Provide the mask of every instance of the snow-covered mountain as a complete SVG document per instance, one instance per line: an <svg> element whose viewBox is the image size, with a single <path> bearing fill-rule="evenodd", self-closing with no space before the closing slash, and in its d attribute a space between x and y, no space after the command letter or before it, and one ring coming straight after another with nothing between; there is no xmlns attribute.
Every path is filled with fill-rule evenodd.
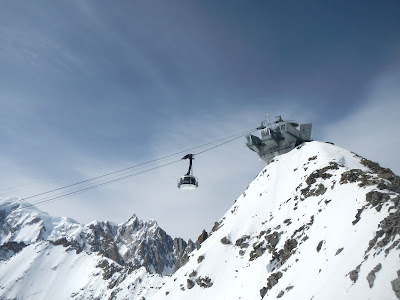
<svg viewBox="0 0 400 300"><path fill-rule="evenodd" d="M119 226L106 221L82 225L68 218L53 218L35 208L24 208L11 202L0 207L0 299L209 299L400 299L400 178L379 165L333 145L312 141L272 160L253 181L224 216L213 225L209 233L204 230L195 244L171 238L152 221L142 222L135 216Z"/></svg>
<svg viewBox="0 0 400 300"><path fill-rule="evenodd" d="M187 242L179 238L173 239L162 230L154 220L144 222L134 215L126 222L118 225L111 222L100 222L96 221L86 225L80 224L74 220L69 218L52 217L25 202L21 202L16 199L0 202L0 299L29 299L35 296L39 299L48 298L66 299L75 298L104 298L113 292L112 288L131 273L135 281L138 275L141 281L146 275L166 275L171 274L188 259L188 254L196 247L192 240ZM20 272L15 272L17 265ZM58 292L61 296L56 296Z"/></svg>
<svg viewBox="0 0 400 300"><path fill-rule="evenodd" d="M195 246L192 241L187 242L179 238L173 239L162 230L154 220L144 222L134 215L126 222L118 225L111 222L93 222L87 225L83 225L70 218L54 218L27 203L18 202L14 200L3 201L0 208L0 260L7 259L26 246L38 241L47 241L54 245L62 245L71 249L75 249L78 254L83 251L97 253L116 262L121 265L131 269L137 269L143 266L151 273L164 274L170 274L181 265L184 260L188 258L187 254L193 250Z"/></svg>

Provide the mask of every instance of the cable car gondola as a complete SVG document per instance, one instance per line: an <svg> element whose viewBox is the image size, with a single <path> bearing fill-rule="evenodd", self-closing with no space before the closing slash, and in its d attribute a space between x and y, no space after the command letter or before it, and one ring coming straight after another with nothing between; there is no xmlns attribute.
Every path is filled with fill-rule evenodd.
<svg viewBox="0 0 400 300"><path fill-rule="evenodd" d="M192 173L192 166L193 154L187 154L181 159L188 159L190 160L188 172L178 180L178 182L177 186L182 190L193 190L197 188L198 186L198 180Z"/></svg>

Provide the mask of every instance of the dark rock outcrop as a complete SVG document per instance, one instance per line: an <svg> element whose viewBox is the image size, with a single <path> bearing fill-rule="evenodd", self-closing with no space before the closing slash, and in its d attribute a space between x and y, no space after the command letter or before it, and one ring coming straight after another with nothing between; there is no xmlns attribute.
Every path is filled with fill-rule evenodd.
<svg viewBox="0 0 400 300"><path fill-rule="evenodd" d="M180 238L175 238L173 241L173 245L175 261L175 267L174 272L187 263L189 259L189 255L196 247L194 243L189 239L187 243L184 240Z"/></svg>
<svg viewBox="0 0 400 300"><path fill-rule="evenodd" d="M66 247L70 248L67 250L76 250L77 255L78 254L83 251L83 246L76 241L74 240L66 240L68 239L64 237L54 241L51 241L49 242L56 246L59 245L63 245L61 246Z"/></svg>
<svg viewBox="0 0 400 300"><path fill-rule="evenodd" d="M307 186L305 188L301 189L301 193L304 199L313 196L317 196L321 195L325 193L327 189L323 184L319 184L316 188L313 189L312 187L316 182L318 178L320 178L324 180L332 177L332 175L326 171L332 170L336 170L340 168L339 167L338 164L334 162L329 162L331 163L327 166L323 168L314 171L307 177L306 182Z"/></svg>
<svg viewBox="0 0 400 300"><path fill-rule="evenodd" d="M378 177L384 180L387 180L388 182L381 181L377 184L380 185L380 189L387 189L393 192L400 193L400 177L394 174L389 168L385 168L381 167L378 163L373 162L364 158L362 158L361 163L370 169L375 173L379 176Z"/></svg>
<svg viewBox="0 0 400 300"><path fill-rule="evenodd" d="M336 256L340 254L342 252L344 248L340 248L336 251L335 256Z"/></svg>
<svg viewBox="0 0 400 300"><path fill-rule="evenodd" d="M223 226L223 221L221 220L222 221L215 222L210 232L210 235L214 232L216 231Z"/></svg>
<svg viewBox="0 0 400 300"><path fill-rule="evenodd" d="M250 253L250 256L249 261L252 261L259 257L263 255L266 250L266 247L263 246L265 241L261 241L253 244L253 249Z"/></svg>
<svg viewBox="0 0 400 300"><path fill-rule="evenodd" d="M348 274L350 278L353 282L354 284L358 279L361 266L361 264L357 266L356 269L353 270L348 273Z"/></svg>
<svg viewBox="0 0 400 300"><path fill-rule="evenodd" d="M362 208L358 209L357 210L357 214L355 216L355 220L352 221L353 226L354 225L358 223L361 218L361 215L365 208L364 205Z"/></svg>
<svg viewBox="0 0 400 300"><path fill-rule="evenodd" d="M267 279L267 287L266 285L267 291L269 290L278 283L279 279L282 278L283 274L282 272L278 271L278 272L271 274Z"/></svg>
<svg viewBox="0 0 400 300"><path fill-rule="evenodd" d="M248 241L250 237L249 235L245 235L240 238L236 240L235 245L241 248L247 248L249 245Z"/></svg>
<svg viewBox="0 0 400 300"><path fill-rule="evenodd" d="M265 298L264 297L266 294L268 290L267 287L262 287L264 288L260 289L260 292L261 298Z"/></svg>
<svg viewBox="0 0 400 300"><path fill-rule="evenodd" d="M194 287L195 283L195 282L190 279L187 279L187 288L190 289Z"/></svg>
<svg viewBox="0 0 400 300"><path fill-rule="evenodd" d="M393 241L394 246L398 245L400 240L395 241L396 236L400 234L400 209L395 212L391 213L385 218L380 222L380 226L381 230L376 231L375 237L369 242L369 246L366 252L368 252L373 248L383 248ZM390 251L393 247L392 248L388 248L386 252ZM380 238L383 236L382 240Z"/></svg>
<svg viewBox="0 0 400 300"><path fill-rule="evenodd" d="M200 277L202 276L198 277L195 281L200 287L204 288L208 288L212 286L213 284L210 278L206 276L207 277Z"/></svg>
<svg viewBox="0 0 400 300"><path fill-rule="evenodd" d="M366 194L366 201L376 208L377 211L380 211L382 207L383 204L387 202L390 198L390 196L386 194L376 191L371 191Z"/></svg>
<svg viewBox="0 0 400 300"><path fill-rule="evenodd" d="M276 260L278 263L278 267L283 265L291 256L294 252L295 248L297 247L298 243L296 239L290 239L286 240L284 245L283 248L278 251L273 253L273 257L272 260Z"/></svg>
<svg viewBox="0 0 400 300"><path fill-rule="evenodd" d="M323 244L324 244L324 242L326 241L322 240L318 243L316 250L318 251L316 252L320 252L321 249Z"/></svg>
<svg viewBox="0 0 400 300"><path fill-rule="evenodd" d="M105 259L102 259L97 265L97 267L101 268L103 271L103 279L106 280L110 279L116 272L118 272L122 271L122 269L118 264L112 263Z"/></svg>
<svg viewBox="0 0 400 300"><path fill-rule="evenodd" d="M222 243L222 244L227 245L231 244L231 242L226 236L224 237L219 241Z"/></svg>
<svg viewBox="0 0 400 300"><path fill-rule="evenodd" d="M394 292L397 298L400 299L400 270L398 271L397 272L398 277L392 281L391 282L392 289Z"/></svg>
<svg viewBox="0 0 400 300"><path fill-rule="evenodd" d="M376 265L372 271L368 274L366 278L368 282L370 288L372 288L374 286L374 282L376 277L376 273L380 271L382 267L383 266L379 263L377 266Z"/></svg>
<svg viewBox="0 0 400 300"><path fill-rule="evenodd" d="M196 242L196 248L199 249L200 249L202 243L207 239L209 235L208 234L204 229L201 234L199 236Z"/></svg>
<svg viewBox="0 0 400 300"><path fill-rule="evenodd" d="M23 242L18 242L10 241L12 242L8 242L0 246L0 261L8 259L12 256L19 252L24 248L26 247L26 244Z"/></svg>
<svg viewBox="0 0 400 300"><path fill-rule="evenodd" d="M267 247L270 251L275 248L279 241L280 236L278 232L276 231L274 231L274 232L265 236L265 240L266 240L269 247Z"/></svg>
<svg viewBox="0 0 400 300"><path fill-rule="evenodd" d="M361 187L376 185L380 190L389 190L393 192L400 193L400 177L395 175L391 170L387 168L383 168L377 163L371 161L361 157L361 163L373 172L365 172L359 169L353 169L342 173L340 183L342 184L359 182L357 184Z"/></svg>

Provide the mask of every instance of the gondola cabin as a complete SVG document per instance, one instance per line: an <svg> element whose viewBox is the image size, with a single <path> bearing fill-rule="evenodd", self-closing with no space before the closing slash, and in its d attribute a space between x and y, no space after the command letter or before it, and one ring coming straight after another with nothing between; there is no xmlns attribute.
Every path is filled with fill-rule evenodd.
<svg viewBox="0 0 400 300"><path fill-rule="evenodd" d="M198 181L196 177L191 175L183 175L178 181L178 182L177 186L182 190L193 190L197 188L198 186Z"/></svg>
<svg viewBox="0 0 400 300"><path fill-rule="evenodd" d="M198 186L198 180L192 173L192 161L194 158L194 154L187 154L181 159L188 159L190 160L188 172L178 180L178 182L177 187L181 189L182 190L193 190L197 188Z"/></svg>

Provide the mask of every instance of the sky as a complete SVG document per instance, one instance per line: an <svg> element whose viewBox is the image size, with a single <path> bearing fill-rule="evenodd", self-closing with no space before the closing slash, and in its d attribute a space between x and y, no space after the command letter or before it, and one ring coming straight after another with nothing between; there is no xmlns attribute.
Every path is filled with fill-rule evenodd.
<svg viewBox="0 0 400 300"><path fill-rule="evenodd" d="M329 141L378 162L400 175L400 162L395 153L399 147L400 111L400 3L396 1L300 1L71 1L1 1L0 10L0 197L27 197L185 150L256 127L269 115L313 123L313 139L323 141ZM199 188L192 192L183 192L177 189L175 181L187 171L187 161L178 162L150 172L40 206L44 210L54 215L71 217L84 224L98 219L122 223L135 213L144 220L155 219L171 236L196 239L203 228L207 230L224 214L262 168L257 155L246 148L243 138L196 156L194 163L194 173L199 179Z"/></svg>

